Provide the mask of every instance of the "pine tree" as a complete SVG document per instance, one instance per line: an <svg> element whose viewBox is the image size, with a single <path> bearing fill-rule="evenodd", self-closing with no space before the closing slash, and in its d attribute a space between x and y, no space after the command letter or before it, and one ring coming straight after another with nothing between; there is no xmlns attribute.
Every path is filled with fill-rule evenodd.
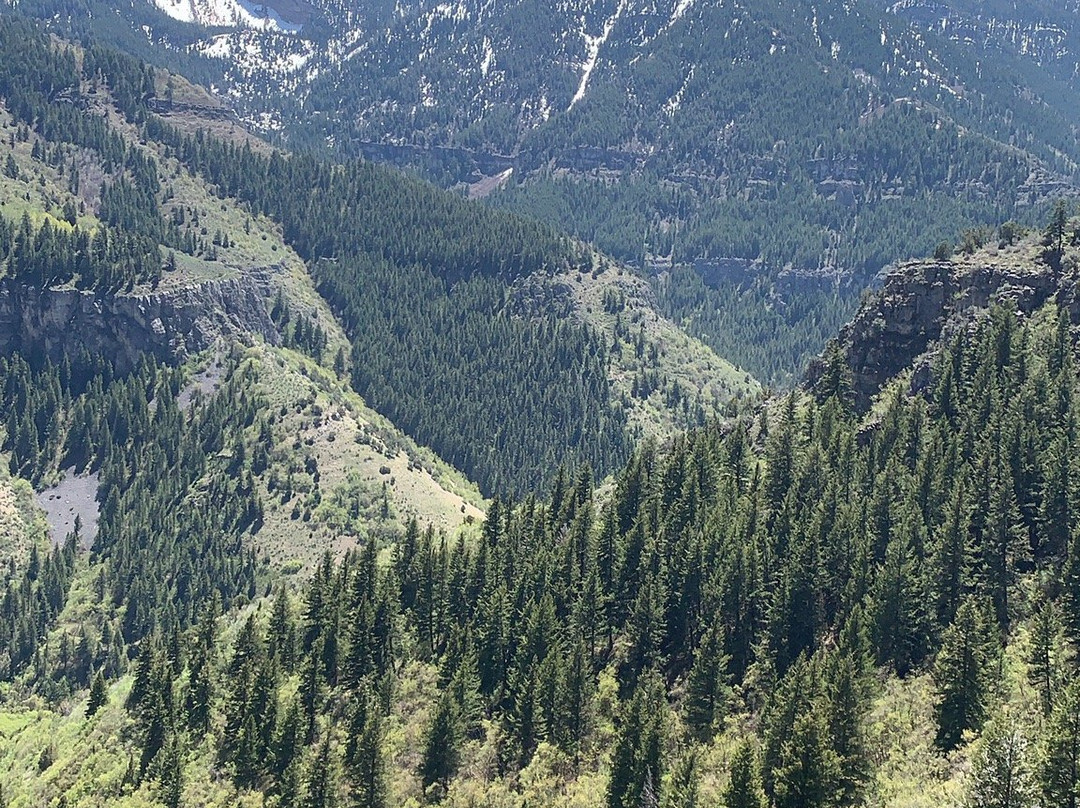
<svg viewBox="0 0 1080 808"><path fill-rule="evenodd" d="M1042 740L1037 773L1038 785L1042 796L1041 805L1045 808L1076 808L1080 803L1080 682L1073 681L1064 691L1054 706Z"/></svg>
<svg viewBox="0 0 1080 808"><path fill-rule="evenodd" d="M727 695L726 669L729 660L723 652L722 623L716 619L706 631L694 659L694 663L687 681L686 710L686 720L702 741L709 741L716 730L718 720L722 719Z"/></svg>
<svg viewBox="0 0 1080 808"><path fill-rule="evenodd" d="M1044 232L1043 241L1044 248L1043 259L1056 271L1060 271L1064 252L1068 221L1068 215L1064 199L1059 199L1055 204L1051 217Z"/></svg>
<svg viewBox="0 0 1080 808"><path fill-rule="evenodd" d="M744 741L736 749L732 756L728 783L723 792L722 805L726 808L767 808L768 802L762 786L757 754L750 742Z"/></svg>
<svg viewBox="0 0 1080 808"><path fill-rule="evenodd" d="M1052 709L1061 672L1060 655L1065 647L1065 640L1054 602L1047 600L1039 605L1031 619L1029 647L1026 660L1028 665L1028 680L1036 689L1039 695L1040 705L1044 716L1048 716Z"/></svg>
<svg viewBox="0 0 1080 808"><path fill-rule="evenodd" d="M837 757L840 774L840 805L855 805L859 803L862 789L868 778L867 752L864 742L863 717L866 711L863 692L864 684L860 682L856 663L849 654L835 652L827 659L824 677L830 744Z"/></svg>
<svg viewBox="0 0 1080 808"><path fill-rule="evenodd" d="M936 715L938 723L937 743L944 749L952 749L960 743L965 730L978 730L985 719L996 654L996 641L984 613L971 597L962 602L955 621L945 632L942 643L934 668L934 679L937 696Z"/></svg>
<svg viewBox="0 0 1080 808"><path fill-rule="evenodd" d="M181 757L178 743L174 734L162 752L158 776L160 797L166 808L181 808L183 795L183 781Z"/></svg>
<svg viewBox="0 0 1080 808"><path fill-rule="evenodd" d="M457 704L450 693L444 692L437 702L432 720L426 734L423 756L420 771L422 782L426 793L430 790L435 801L441 800L459 766L462 735Z"/></svg>
<svg viewBox="0 0 1080 808"><path fill-rule="evenodd" d="M645 803L648 795L654 799L663 775L663 758L662 754L664 715L666 708L661 681L653 674L647 674L638 684L618 731L612 756L612 766L606 802L607 808L634 808Z"/></svg>
<svg viewBox="0 0 1080 808"><path fill-rule="evenodd" d="M303 808L334 808L335 804L336 785L332 765L330 738L328 734L319 744L318 751L311 762L305 784L305 790L303 802Z"/></svg>
<svg viewBox="0 0 1080 808"><path fill-rule="evenodd" d="M86 717L91 717L103 706L108 702L108 692L104 677L99 670L93 678L86 709Z"/></svg>
<svg viewBox="0 0 1080 808"><path fill-rule="evenodd" d="M355 808L384 808L386 801L385 765L382 749L382 717L376 700L365 690L358 696L348 727L345 756L346 767L352 787L351 805Z"/></svg>
<svg viewBox="0 0 1080 808"><path fill-rule="evenodd" d="M814 709L796 718L791 736L783 746L780 766L774 774L775 782L775 808L827 808L838 804L842 793L840 760L828 742L828 730L820 714Z"/></svg>

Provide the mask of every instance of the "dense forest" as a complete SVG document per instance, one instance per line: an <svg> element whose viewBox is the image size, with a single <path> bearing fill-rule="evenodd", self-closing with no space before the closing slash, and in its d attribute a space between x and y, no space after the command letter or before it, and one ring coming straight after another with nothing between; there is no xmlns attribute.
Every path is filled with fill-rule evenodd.
<svg viewBox="0 0 1080 808"><path fill-rule="evenodd" d="M171 201L172 177L161 177L160 160L175 158L232 204L244 204L248 215L265 215L280 224L285 241L307 262L320 289L341 318L354 344L350 366L355 389L373 406L479 483L484 492L522 493L548 484L560 464L586 463L605 474L627 458L629 443L624 402L610 389L606 345L589 326L561 321L554 316L515 317L507 306L512 282L529 274L591 268L591 253L548 227L516 215L479 207L421 181L360 160L339 165L320 157L265 154L205 134L184 135L147 111L146 102L154 87L146 66L132 58L91 46L77 63L73 51L55 48L43 34L18 18L2 17L0 27L0 88L19 124L12 139L33 142L33 158L66 172L70 191L77 193L85 150L92 150L104 178L94 208L80 211L71 200L38 225L26 213L19 222L0 221L0 266L8 277L37 289L67 283L104 294L130 289L136 283L156 284L182 253L215 261L219 244L228 244L229 234L211 234L192 211ZM97 88L103 88L145 140L139 146L120 137L97 111ZM296 317L285 337L322 362L322 326ZM147 142L160 144L164 158L141 146ZM87 212L97 217L89 227L78 218ZM22 170L11 160L10 175L18 179ZM56 103L59 96L79 103Z"/></svg>
<svg viewBox="0 0 1080 808"><path fill-rule="evenodd" d="M285 239L312 267L312 275L353 339L352 377L355 388L367 401L476 480L486 493L503 491L517 495L548 482L560 463L587 463L606 473L626 456L628 440L622 403L613 399L607 376L606 347L585 324L514 317L507 306L511 282L526 275L587 266L588 253L545 226L509 214L485 210L426 184L369 163L332 164L318 158L257 155L250 149L199 136L184 137L151 118L144 127L149 137L169 144L182 161L227 196L236 198L281 223Z"/></svg>
<svg viewBox="0 0 1080 808"><path fill-rule="evenodd" d="M123 703L132 728L130 761L118 794L149 786L165 805L181 805L208 747L239 793L266 793L275 805L391 805L406 800L463 804L484 794L516 805L532 765L556 756L556 777L601 789L606 806L694 805L707 796L729 806L846 806L877 798L879 760L867 748L871 707L895 683L926 681L931 689L937 756L964 750L972 764L963 786L972 804L1069 806L1079 784L1070 758L1078 743L1072 647L1080 640L1080 552L1075 457L1078 381L1069 313L1052 303L1027 320L1007 306L994 307L940 347L925 395L890 387L872 415L854 412L844 364L833 360L812 393L791 393L754 416L689 432L665 449L643 444L602 497L589 471L560 471L547 497L493 501L479 535L451 537L414 524L391 546L371 538L337 562L328 555L298 592L281 587L253 611L254 565L238 536L258 526L258 502L244 499L258 463L261 428L238 365L221 393L184 416L170 403L176 376L150 365L112 382L47 366L36 373L18 361L6 367L6 407L28 389L54 390L64 412L98 425L79 454L102 465L104 523L86 572L103 594L104 611L43 653L10 653L9 678L53 698L91 686L86 715L102 709L129 655L133 679ZM75 552L71 542L10 578L4 620L48 626L61 607ZM423 730L403 734L404 711L427 676ZM720 762L710 751L723 742L731 753ZM486 755L484 779L476 780L477 755ZM124 642L130 654L107 653Z"/></svg>

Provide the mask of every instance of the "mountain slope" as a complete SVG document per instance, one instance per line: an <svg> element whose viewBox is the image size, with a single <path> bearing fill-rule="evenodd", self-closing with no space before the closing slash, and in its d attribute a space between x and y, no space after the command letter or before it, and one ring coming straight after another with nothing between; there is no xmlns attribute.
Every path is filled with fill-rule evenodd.
<svg viewBox="0 0 1080 808"><path fill-rule="evenodd" d="M178 77L148 69L95 46L82 53L37 41L25 66L15 57L19 36L8 36L7 95L12 135L4 145L7 264L0 341L13 348L35 344L54 358L81 347L114 352L126 367L136 364L141 345L166 361L210 348L219 340L258 338L296 349L348 376L366 401L490 492L501 490L522 494L550 481L561 463L587 462L602 476L615 466L641 431L659 437L716 413L736 396L753 395L758 385L688 338L672 341L677 329L657 316L652 298L642 297L632 312L668 334L666 349L641 335L633 360L614 363L607 357L617 341L599 312L565 320L555 309L514 309L514 284L550 274L592 271L603 262L590 249L530 220L477 206L393 171L357 162L337 164L316 156L286 156L249 137L221 107ZM678 378L681 391L649 399L616 382L620 374L650 372L657 388ZM645 408L654 414L631 428L627 413ZM709 390L713 370L729 379L722 389ZM8 30L36 36L13 22Z"/></svg>
<svg viewBox="0 0 1080 808"><path fill-rule="evenodd" d="M1042 789L1058 787L1075 731L1066 721L1079 704L1070 649L1079 632L1074 451L1078 384L1069 300L1031 301L1015 279L1047 275L1021 243L1011 276L988 283L962 325L936 344L929 394L894 385L873 413L854 412L843 372L814 397L796 392L737 422L692 430L663 451L644 444L602 497L587 472L559 476L548 498L510 507L495 499L480 532L455 541L411 525L387 553L373 534L339 564L328 557L296 589L261 597L277 571L263 565L255 587L224 564L202 570L234 596L189 617L166 606L179 584L168 566L142 557L142 581L124 592L124 605L94 595L140 557L115 529L147 518L138 497L105 497L102 546L91 556L57 550L39 571L18 569L9 591L39 592L58 575L71 586L59 609L47 614L48 649L23 662L0 714L6 734L1 780L14 805L99 798L118 804L288 805L351 801L381 804L506 805L732 801L732 793L775 806L964 805L999 786L993 755L1005 742L1014 754L1008 766ZM197 512L230 465L241 482L258 466L264 430L242 424L251 402L236 385L249 371L233 364L217 398L196 405L188 427L210 439L203 480L181 500ZM154 430L115 444L102 474L115 487L118 457L126 458L144 497L153 466L139 464L137 447L156 450ZM865 304L895 330L894 289ZM1069 290L1076 247L1068 245L1051 277ZM956 309L941 297L926 310L944 320ZM219 502L229 514L247 500L239 489ZM146 397L142 383L108 395ZM172 406L161 399L162 427Z"/></svg>
<svg viewBox="0 0 1080 808"><path fill-rule="evenodd" d="M319 0L293 17L307 16L300 32L187 27L182 36L162 32L168 54L219 71L211 81L251 121L290 144L370 157L418 169L441 184L484 189L488 202L548 221L651 275L668 318L689 322L713 349L767 381L787 382L854 308L861 290L890 260L929 253L967 228L1041 216L1038 206L1051 196L1074 193L1080 154L1071 113L1080 99L1075 77L1074 19L1060 3L1021 9L954 3L812 3L579 0L554 6L542 3L364 4ZM744 313L775 325L767 352L757 335L731 329ZM30 12L80 25L55 7L60 0L32 0Z"/></svg>

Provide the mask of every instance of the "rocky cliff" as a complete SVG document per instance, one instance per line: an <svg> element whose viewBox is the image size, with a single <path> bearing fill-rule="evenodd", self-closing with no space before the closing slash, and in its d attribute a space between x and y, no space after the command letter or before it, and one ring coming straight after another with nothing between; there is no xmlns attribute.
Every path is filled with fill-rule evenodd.
<svg viewBox="0 0 1080 808"><path fill-rule="evenodd" d="M9 281L0 282L0 352L5 355L17 350L29 355L47 355L53 358L84 348L114 357L121 367L129 367L144 352L170 362L210 347L220 339L248 340L255 334L275 345L280 338L267 310L269 272L250 272L235 277L204 282L161 293L103 295L72 289L39 290Z"/></svg>
<svg viewBox="0 0 1080 808"><path fill-rule="evenodd" d="M849 369L857 408L865 409L874 395L892 378L912 367L912 390L923 389L930 381L930 361L937 341L965 325L996 302L1011 302L1022 315L1031 313L1053 297L1069 308L1074 322L1080 321L1080 298L1075 258L1066 257L1061 271L1055 271L1041 259L1037 241L1031 240L1015 247L988 250L948 260L914 261L898 264L887 272L881 289L866 299L852 321L842 329L834 344ZM825 360L817 360L808 371L808 385L813 386L824 376Z"/></svg>

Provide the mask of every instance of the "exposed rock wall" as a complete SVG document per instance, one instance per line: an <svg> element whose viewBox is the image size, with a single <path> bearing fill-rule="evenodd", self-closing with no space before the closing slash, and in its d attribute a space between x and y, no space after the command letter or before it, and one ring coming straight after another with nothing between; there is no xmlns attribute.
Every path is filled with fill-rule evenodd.
<svg viewBox="0 0 1080 808"><path fill-rule="evenodd" d="M102 296L93 292L70 289L39 290L9 281L0 282L0 355L17 351L31 355L45 354L53 358L84 348L114 357L122 368L131 366L142 353L150 353L169 362L206 349L221 339L247 339L256 334L275 345L280 340L267 308L268 277L254 273L221 280L207 281L169 292Z"/></svg>
<svg viewBox="0 0 1080 808"><path fill-rule="evenodd" d="M1075 322L1080 314L1075 275L1056 273L1047 265L1034 260L1017 261L978 256L956 261L914 261L895 266L886 277L882 289L865 301L853 320L841 330L836 341L851 373L857 408L864 409L885 383L906 369L914 367L913 387L919 388L929 383L929 357L937 340L951 331L964 326L976 314L995 302L1013 301L1020 312L1030 313L1054 297L1071 310ZM807 382L812 386L823 376L824 364L819 360L810 369Z"/></svg>

